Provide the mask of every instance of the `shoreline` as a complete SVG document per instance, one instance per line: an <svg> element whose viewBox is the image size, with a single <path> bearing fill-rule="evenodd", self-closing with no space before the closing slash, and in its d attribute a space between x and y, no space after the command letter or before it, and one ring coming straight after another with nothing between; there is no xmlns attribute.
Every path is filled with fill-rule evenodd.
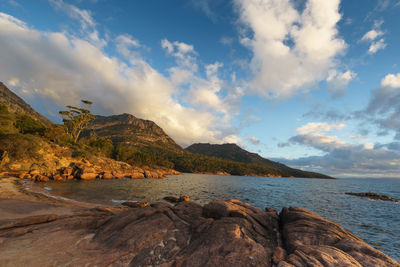
<svg viewBox="0 0 400 267"><path fill-rule="evenodd" d="M89 263L100 266L146 266L150 265L167 267L178 266L305 266L318 263L339 266L347 265L352 266L400 266L397 262L367 244L350 232L310 211L300 208L284 208L280 213L268 207L263 211L239 200L213 201L203 206L190 202L182 202L172 205L165 202L157 202L138 208L131 208L121 205L111 206L71 201L51 197L37 191L29 191L18 178L1 176L0 181L0 210L3 216L0 220L0 266L13 266L82 265Z"/></svg>

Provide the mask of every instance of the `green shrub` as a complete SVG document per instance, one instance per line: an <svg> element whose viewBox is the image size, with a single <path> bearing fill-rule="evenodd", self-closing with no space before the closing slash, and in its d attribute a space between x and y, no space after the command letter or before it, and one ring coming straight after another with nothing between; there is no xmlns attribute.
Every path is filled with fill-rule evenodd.
<svg viewBox="0 0 400 267"><path fill-rule="evenodd" d="M5 105L0 105L0 133L1 135L8 134L12 134L17 132L17 131L14 126L13 121L13 117L10 113L8 109Z"/></svg>
<svg viewBox="0 0 400 267"><path fill-rule="evenodd" d="M16 127L21 133L26 134L38 134L43 135L45 130L45 126L40 122L35 120L31 117L26 115L21 115L15 124Z"/></svg>
<svg viewBox="0 0 400 267"><path fill-rule="evenodd" d="M7 106L6 106L2 104L0 104L0 115L4 115L2 114L8 115L9 113Z"/></svg>
<svg viewBox="0 0 400 267"><path fill-rule="evenodd" d="M75 158L85 158L88 154L88 152L84 150L75 150L74 152L73 150L72 157Z"/></svg>
<svg viewBox="0 0 400 267"><path fill-rule="evenodd" d="M73 143L72 139L65 131L64 127L60 125L56 125L49 128L45 129L43 136L47 139L60 145L67 146L71 146L72 142Z"/></svg>
<svg viewBox="0 0 400 267"><path fill-rule="evenodd" d="M38 154L39 149L43 146L43 141L39 137L28 134L23 135L21 134L9 134L5 135L0 135L0 155L6 151L11 159L21 159L30 158L41 159L41 155Z"/></svg>
<svg viewBox="0 0 400 267"><path fill-rule="evenodd" d="M86 138L82 138L79 140L79 144L83 147L87 149L88 151L89 152L96 155L108 157L112 157L114 151L114 147L112 141L103 137L100 137L93 136Z"/></svg>

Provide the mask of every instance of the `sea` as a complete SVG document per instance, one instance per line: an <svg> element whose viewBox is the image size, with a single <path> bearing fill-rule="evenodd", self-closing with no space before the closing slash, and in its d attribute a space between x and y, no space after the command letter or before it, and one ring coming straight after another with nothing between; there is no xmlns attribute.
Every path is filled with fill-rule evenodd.
<svg viewBox="0 0 400 267"><path fill-rule="evenodd" d="M40 183L35 185L39 189L55 197L90 203L113 205L119 205L125 201L161 201L166 196L175 196L188 195L193 202L204 204L216 199L237 199L248 203L262 209L268 206L280 211L283 207L296 206L308 209L327 219L337 223L346 229L351 231L369 244L385 253L394 259L400 262L400 202L390 202L378 200L374 200L344 194L347 192L374 192L400 199L400 179L390 178L366 178L326 179L252 177L188 174L173 175L163 179L134 179L106 180L55 182Z"/></svg>

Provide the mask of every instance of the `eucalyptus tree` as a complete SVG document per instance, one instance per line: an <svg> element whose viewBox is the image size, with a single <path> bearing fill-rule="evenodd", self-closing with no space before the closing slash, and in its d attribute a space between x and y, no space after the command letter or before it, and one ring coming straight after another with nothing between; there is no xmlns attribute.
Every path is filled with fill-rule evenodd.
<svg viewBox="0 0 400 267"><path fill-rule="evenodd" d="M94 120L94 116L89 109L93 102L86 100L80 100L84 107L66 106L69 110L59 111L59 114L61 114L66 132L72 139L76 144L82 131L82 130L86 128L90 121Z"/></svg>

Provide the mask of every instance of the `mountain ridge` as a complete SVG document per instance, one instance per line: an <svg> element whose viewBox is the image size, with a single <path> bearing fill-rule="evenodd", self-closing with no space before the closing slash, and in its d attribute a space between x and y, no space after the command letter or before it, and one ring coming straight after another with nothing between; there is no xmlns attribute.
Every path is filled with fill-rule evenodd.
<svg viewBox="0 0 400 267"><path fill-rule="evenodd" d="M281 163L270 160L262 157L256 153L250 152L240 147L236 144L232 143L219 144L201 143L195 143L184 149L192 153L208 156L212 156L215 157L249 164L253 164L262 165L277 169L283 172L289 172L295 174L301 174L300 178L301 177L305 177L304 174L309 174L311 178L315 177L324 178L333 178L329 176L317 173L311 172L295 169Z"/></svg>

